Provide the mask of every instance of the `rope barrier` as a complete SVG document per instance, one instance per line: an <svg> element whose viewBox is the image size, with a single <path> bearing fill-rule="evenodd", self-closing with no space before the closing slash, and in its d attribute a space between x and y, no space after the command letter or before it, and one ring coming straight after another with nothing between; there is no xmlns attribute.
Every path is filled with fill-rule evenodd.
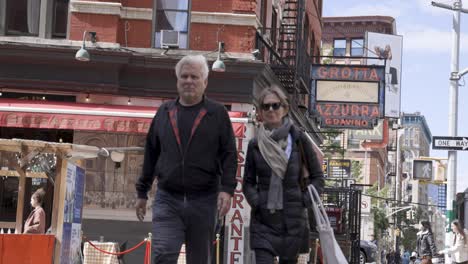
<svg viewBox="0 0 468 264"><path fill-rule="evenodd" d="M135 250L144 244L146 244L145 251L145 253L144 264L151 264L151 241L152 235L153 234L149 233L149 236L139 243L133 247L127 250L120 252L110 252L99 248L95 245L89 240L85 237L83 237L85 241L89 243L90 247L91 246L98 251L105 254L119 256L127 254Z"/></svg>
<svg viewBox="0 0 468 264"><path fill-rule="evenodd" d="M98 251L105 254L114 255L119 256L127 254L135 250L144 244L146 244L145 253L144 264L151 264L151 239L152 235L153 234L149 233L149 237L145 239L133 247L127 250L120 252L110 252L99 248L95 245L89 240L85 237L83 237L84 240L89 243L90 247L91 246ZM213 245L216 245L216 255L217 263L219 263L219 253L220 255L219 249L220 244L219 246L220 237L218 233L217 235L217 239L213 241ZM181 251L181 255L186 253Z"/></svg>
<svg viewBox="0 0 468 264"><path fill-rule="evenodd" d="M89 243L93 248L101 252L102 253L112 255L116 255L118 256L126 254L131 252L135 250L140 247L140 246L146 242L148 242L146 239L142 241L138 244L132 248L125 251L119 252L109 252L101 249L96 246L90 241L86 239L84 240Z"/></svg>

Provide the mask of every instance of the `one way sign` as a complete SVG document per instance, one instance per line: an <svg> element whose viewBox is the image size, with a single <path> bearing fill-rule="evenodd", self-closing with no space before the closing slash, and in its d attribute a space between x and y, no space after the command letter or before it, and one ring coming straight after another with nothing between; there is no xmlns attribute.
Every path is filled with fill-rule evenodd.
<svg viewBox="0 0 468 264"><path fill-rule="evenodd" d="M433 139L432 149L451 150L468 150L468 137L442 137L434 136Z"/></svg>

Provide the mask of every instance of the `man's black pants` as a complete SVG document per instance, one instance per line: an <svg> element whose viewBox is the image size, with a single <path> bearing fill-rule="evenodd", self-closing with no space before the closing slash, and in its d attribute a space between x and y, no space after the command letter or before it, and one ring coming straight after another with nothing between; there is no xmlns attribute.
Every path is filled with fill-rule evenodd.
<svg viewBox="0 0 468 264"><path fill-rule="evenodd" d="M274 255L270 251L263 249L255 249L255 252L256 264L273 264L274 262ZM285 259L280 257L279 262L279 264L296 264L297 262L297 258L295 259Z"/></svg>
<svg viewBox="0 0 468 264"><path fill-rule="evenodd" d="M176 264L180 252L181 246L185 241L186 249L186 256L187 264L210 264L211 249L213 248L214 235L214 231L217 209L217 194L215 193L196 197L170 193L164 190L158 189L153 206L153 234L152 245L155 264Z"/></svg>

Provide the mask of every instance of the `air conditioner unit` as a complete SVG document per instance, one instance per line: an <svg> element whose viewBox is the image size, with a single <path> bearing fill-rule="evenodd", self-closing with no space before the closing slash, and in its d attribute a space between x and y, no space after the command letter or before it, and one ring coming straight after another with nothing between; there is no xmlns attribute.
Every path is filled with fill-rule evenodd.
<svg viewBox="0 0 468 264"><path fill-rule="evenodd" d="M179 46L179 31L167 30L161 30L160 33L160 43L162 48L178 48Z"/></svg>

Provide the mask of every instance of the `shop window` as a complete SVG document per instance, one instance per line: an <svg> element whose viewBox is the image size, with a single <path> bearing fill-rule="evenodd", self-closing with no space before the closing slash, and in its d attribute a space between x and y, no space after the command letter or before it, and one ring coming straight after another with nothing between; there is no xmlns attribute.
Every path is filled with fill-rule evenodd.
<svg viewBox="0 0 468 264"><path fill-rule="evenodd" d="M13 177L0 176L0 222L8 222L15 221L16 217L16 213L18 194L18 188L19 178Z"/></svg>
<svg viewBox="0 0 468 264"><path fill-rule="evenodd" d="M336 39L334 40L333 51L333 55L336 56L345 56L346 54L346 40L344 39Z"/></svg>
<svg viewBox="0 0 468 264"><path fill-rule="evenodd" d="M161 30L168 30L179 31L179 48L184 49L188 49L188 30L189 8L189 0L181 0L177 1L171 0L156 0L155 42L155 48L161 48Z"/></svg>
<svg viewBox="0 0 468 264"><path fill-rule="evenodd" d="M355 56L359 57L364 55L364 40L362 39L352 39L351 42L351 56Z"/></svg>

